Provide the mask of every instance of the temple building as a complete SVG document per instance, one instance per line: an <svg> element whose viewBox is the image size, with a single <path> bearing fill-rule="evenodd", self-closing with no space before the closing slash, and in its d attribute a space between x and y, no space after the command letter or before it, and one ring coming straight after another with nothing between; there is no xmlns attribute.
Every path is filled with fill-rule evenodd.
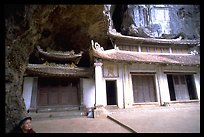
<svg viewBox="0 0 204 137"><path fill-rule="evenodd" d="M96 105L101 105L105 106L110 105L115 105L121 108L137 107L143 105L155 105L160 106L168 104L176 103L195 102L199 102L200 98L200 55L195 55L189 50L198 46L200 42L199 40L188 40L166 39L156 39L135 37L120 35L110 31L109 36L113 44L114 49L104 50L98 43L92 44L93 56L96 60L95 65L96 98Z"/></svg>
<svg viewBox="0 0 204 137"><path fill-rule="evenodd" d="M139 5L141 6L129 6L129 8L124 14L127 21L121 21L121 24L117 24L117 20L113 18L114 12L111 18L111 13L107 12L107 37L110 42L109 49L107 45L101 45L95 39L91 40L88 52L88 57L90 65L87 67L80 66L79 63L84 54L81 52L75 53L75 51L60 51L44 49L40 46L36 46L39 55L38 58L42 63L29 63L24 78L23 93L24 101L26 105L26 109L30 111L45 111L68 110L82 110L82 108L96 108L112 106L119 108L129 108L141 106L164 106L168 104L183 103L200 102L200 55L196 52L199 50L192 50L200 47L200 38L190 38L190 36L184 34L188 26L185 26L184 31L182 26L178 26L179 30L175 27L174 21L169 22L171 17L175 15L174 10L168 9L170 7L160 6L154 6L152 7ZM136 13L131 16L129 9ZM158 20L159 16L163 17ZM122 26L122 30L118 29ZM198 32L195 29L195 34Z"/></svg>
<svg viewBox="0 0 204 137"><path fill-rule="evenodd" d="M41 59L45 61L43 64L28 64L28 66L24 77L23 96L25 100L26 110L39 112L43 111L47 111L66 110L79 110L83 105L83 90L84 88L83 83L84 79L88 78L92 76L91 70L84 67L79 67L77 66L84 52L76 53L73 51L56 51L52 50L48 51L45 51L38 46L37 45L37 49Z"/></svg>
<svg viewBox="0 0 204 137"><path fill-rule="evenodd" d="M29 64L24 79L24 94L26 106L28 110L43 111L54 110L79 110L83 107L90 108L90 107L107 106L115 106L119 108L126 108L135 107L143 105L152 105L161 106L166 104L192 102L199 102L200 98L200 56L192 53L189 49L196 47L200 42L196 40L177 40L141 38L136 37L117 35L110 31L109 36L113 43L114 48L112 49L104 50L98 42L91 41L92 50L90 52L94 62L93 67L88 68L78 67L75 65L79 62L82 52L77 54L70 52L61 52L57 51L47 52L38 47L38 51L42 58L47 61L43 64ZM62 61L70 63L68 64L62 64L48 63L48 61L53 61L57 62Z"/></svg>

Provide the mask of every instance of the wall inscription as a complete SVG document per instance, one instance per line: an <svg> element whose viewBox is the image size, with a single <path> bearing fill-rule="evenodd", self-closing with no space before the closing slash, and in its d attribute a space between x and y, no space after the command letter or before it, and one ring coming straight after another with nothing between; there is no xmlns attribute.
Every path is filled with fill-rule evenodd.
<svg viewBox="0 0 204 137"><path fill-rule="evenodd" d="M119 76L118 71L118 65L112 64L104 64L103 67L103 76L107 78L119 77L117 76Z"/></svg>

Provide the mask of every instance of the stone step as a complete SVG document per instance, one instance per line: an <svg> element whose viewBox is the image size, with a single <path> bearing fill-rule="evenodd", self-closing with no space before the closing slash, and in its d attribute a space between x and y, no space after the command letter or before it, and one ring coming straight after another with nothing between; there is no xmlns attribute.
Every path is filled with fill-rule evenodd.
<svg viewBox="0 0 204 137"><path fill-rule="evenodd" d="M85 113L82 111L78 110L74 110L70 111L72 110L68 111L54 112L38 112L40 113L32 112L28 113L28 115L32 117L33 120L50 119L57 118L63 118L67 117L65 118L80 117L85 116Z"/></svg>
<svg viewBox="0 0 204 137"><path fill-rule="evenodd" d="M116 109L120 108L116 105L108 105L103 108L107 109Z"/></svg>
<svg viewBox="0 0 204 137"><path fill-rule="evenodd" d="M35 111L39 113L44 112L60 112L67 111L80 110L80 107L78 106L61 106L57 107L40 107Z"/></svg>
<svg viewBox="0 0 204 137"><path fill-rule="evenodd" d="M36 120L39 119L48 119L53 118L68 117L66 118L71 117L75 117L84 116L86 113L83 107L81 107L78 105L67 105L65 106L48 106L38 107L37 110L29 111L29 113L28 113L32 118Z"/></svg>

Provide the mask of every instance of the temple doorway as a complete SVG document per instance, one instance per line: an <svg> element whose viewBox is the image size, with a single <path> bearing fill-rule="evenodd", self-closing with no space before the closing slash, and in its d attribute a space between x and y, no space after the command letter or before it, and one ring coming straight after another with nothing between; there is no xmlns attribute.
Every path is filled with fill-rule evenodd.
<svg viewBox="0 0 204 137"><path fill-rule="evenodd" d="M155 86L154 75L132 75L133 91L134 103L142 103L151 102L155 102L157 101L156 97Z"/></svg>
<svg viewBox="0 0 204 137"><path fill-rule="evenodd" d="M78 85L79 87L79 79L57 78L39 78L38 81L38 85L37 100L37 104L39 107L46 106L54 106L71 105L79 105L80 103L80 99L79 90Z"/></svg>
<svg viewBox="0 0 204 137"><path fill-rule="evenodd" d="M174 75L168 74L167 76L169 88L170 93L170 97L171 101L175 101L188 100L198 99L198 97L196 91L194 79L193 75L173 74Z"/></svg>
<svg viewBox="0 0 204 137"><path fill-rule="evenodd" d="M106 89L107 101L107 105L117 105L117 97L116 84L116 80L107 80L106 83Z"/></svg>

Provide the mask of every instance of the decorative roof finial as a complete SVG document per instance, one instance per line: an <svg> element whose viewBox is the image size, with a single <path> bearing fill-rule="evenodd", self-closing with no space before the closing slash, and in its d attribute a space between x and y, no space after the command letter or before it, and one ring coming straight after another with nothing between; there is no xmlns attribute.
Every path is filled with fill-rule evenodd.
<svg viewBox="0 0 204 137"><path fill-rule="evenodd" d="M92 47L96 49L97 50L99 50L104 51L103 46L102 48L98 42L93 43L95 42L92 40L91 41Z"/></svg>

